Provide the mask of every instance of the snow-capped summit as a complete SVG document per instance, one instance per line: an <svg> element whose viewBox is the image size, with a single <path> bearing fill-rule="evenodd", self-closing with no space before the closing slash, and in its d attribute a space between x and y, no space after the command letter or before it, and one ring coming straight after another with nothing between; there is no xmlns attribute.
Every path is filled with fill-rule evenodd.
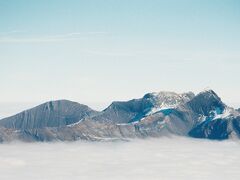
<svg viewBox="0 0 240 180"><path fill-rule="evenodd" d="M152 107L150 111L149 109L148 115L151 114L155 113L164 109L172 109L176 108L180 105L185 103L189 101L195 96L193 92L178 94L174 92L164 91L162 91L157 93L155 92L146 94L143 98L147 99L152 103Z"/></svg>

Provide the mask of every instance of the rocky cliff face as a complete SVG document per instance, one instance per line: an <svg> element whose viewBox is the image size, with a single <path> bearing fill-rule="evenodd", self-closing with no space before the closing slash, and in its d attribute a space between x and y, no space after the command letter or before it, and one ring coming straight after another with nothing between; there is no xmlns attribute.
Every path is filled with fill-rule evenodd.
<svg viewBox="0 0 240 180"><path fill-rule="evenodd" d="M224 104L221 100L216 94L216 93L211 90L201 93L188 103L189 105L196 114L199 114L198 122L196 124L190 131L189 134L192 137L198 138L219 139L217 140L227 139L231 137L237 137L239 136L238 127L238 123L240 115L239 112L231 108Z"/></svg>
<svg viewBox="0 0 240 180"><path fill-rule="evenodd" d="M114 102L102 112L97 112L84 105L65 100L49 102L23 112L11 117L0 120L0 142L13 140L34 141L49 141L62 140L60 141L89 140L94 141L135 138L156 137L164 136L173 134L183 136L189 136L197 138L221 139L234 138L239 138L240 130L240 113L224 104L214 91L208 90L200 93L196 96L191 92L182 94L178 94L173 92L147 93L144 97L124 102Z"/></svg>
<svg viewBox="0 0 240 180"><path fill-rule="evenodd" d="M239 138L240 132L239 134L240 113L231 108L227 107L225 107L225 108L222 112L217 110L215 111L211 111L211 114L208 116L202 117L202 121L196 124L196 125L189 133L190 136L198 138L218 139L219 140L231 138Z"/></svg>

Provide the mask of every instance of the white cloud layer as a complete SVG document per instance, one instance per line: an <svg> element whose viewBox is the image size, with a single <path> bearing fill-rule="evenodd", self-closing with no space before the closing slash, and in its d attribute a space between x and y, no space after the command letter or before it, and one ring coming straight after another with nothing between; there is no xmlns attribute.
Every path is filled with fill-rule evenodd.
<svg viewBox="0 0 240 180"><path fill-rule="evenodd" d="M134 180L151 180L164 179L171 180L176 179L180 180L205 179L226 179L231 180L236 179L240 179L239 166L240 168L240 146L239 142L228 141L220 142L203 140L180 138L159 138L161 139L135 140L131 142L91 143L82 142L66 143L54 143L50 144L44 143L25 144L19 143L0 145L0 179L17 180L26 180L30 179L39 180L75 180L79 179L96 180L106 180L110 179L121 180L129 179Z"/></svg>

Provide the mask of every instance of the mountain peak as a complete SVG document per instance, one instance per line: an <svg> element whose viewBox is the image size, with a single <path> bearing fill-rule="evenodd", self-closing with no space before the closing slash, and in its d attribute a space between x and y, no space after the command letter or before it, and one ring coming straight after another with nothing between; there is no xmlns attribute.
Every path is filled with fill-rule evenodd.
<svg viewBox="0 0 240 180"><path fill-rule="evenodd" d="M198 94L201 94L212 95L218 97L218 96L214 90L210 89L205 89Z"/></svg>
<svg viewBox="0 0 240 180"><path fill-rule="evenodd" d="M159 92L155 92L149 93L145 95L144 95L143 99L152 99L159 102L163 102L168 104L169 102L170 104L174 103L174 104L178 102L184 102L189 100L195 96L193 92L182 93L180 94L174 92L168 91L161 91Z"/></svg>
<svg viewBox="0 0 240 180"><path fill-rule="evenodd" d="M143 98L151 98L156 97L161 98L166 97L170 98L177 97L183 97L188 96L186 97L191 97L195 96L193 92L181 93L179 94L175 92L169 91L162 91L158 92L154 92L145 94Z"/></svg>
<svg viewBox="0 0 240 180"><path fill-rule="evenodd" d="M149 93L144 96L143 99L146 99L152 106L148 113L148 114L152 114L160 111L163 109L170 109L177 108L179 105L184 104L188 102L195 96L194 93L191 92L179 94L174 92L168 91L163 91L159 92Z"/></svg>
<svg viewBox="0 0 240 180"><path fill-rule="evenodd" d="M209 89L203 91L198 94L188 103L190 106L196 113L206 115L204 116L208 116L208 113L212 110L218 109L222 112L225 108L226 106L221 100L221 99L213 90Z"/></svg>
<svg viewBox="0 0 240 180"><path fill-rule="evenodd" d="M3 126L8 128L21 129L41 128L48 127L57 127L64 126L69 124L78 122L80 120L84 117L87 116L91 116L91 115L96 113L97 112L93 110L87 106L74 102L67 100L57 100L55 101L50 101L37 106L33 108L29 109L10 117L2 119L0 122L0 126Z"/></svg>
<svg viewBox="0 0 240 180"><path fill-rule="evenodd" d="M210 100L213 101L217 101L222 103L221 99L217 94L216 92L211 89L207 89L209 90L205 90L201 92L198 94L197 94L196 98L197 96L205 100L210 101Z"/></svg>

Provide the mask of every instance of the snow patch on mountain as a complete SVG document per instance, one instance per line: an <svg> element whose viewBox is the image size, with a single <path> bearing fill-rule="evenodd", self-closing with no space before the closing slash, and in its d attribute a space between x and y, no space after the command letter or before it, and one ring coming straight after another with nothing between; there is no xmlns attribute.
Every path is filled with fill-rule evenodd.
<svg viewBox="0 0 240 180"><path fill-rule="evenodd" d="M73 123L66 126L68 127L72 127L77 125L81 123L83 119L80 119L80 120L75 123Z"/></svg>
<svg viewBox="0 0 240 180"><path fill-rule="evenodd" d="M178 107L178 106L187 102L191 100L194 96L194 95L192 92L188 93L178 94L174 92L169 92L164 91L156 93L156 92L148 94L148 95L144 97L149 98L152 103L153 107L146 113L146 115L150 115L166 110L170 109L174 109Z"/></svg>
<svg viewBox="0 0 240 180"><path fill-rule="evenodd" d="M205 121L211 121L221 119L226 119L232 117L236 117L237 115L234 111L234 109L229 107L227 107L222 111L218 108L217 108L209 113L209 116L200 115L199 118L199 122L201 123Z"/></svg>
<svg viewBox="0 0 240 180"><path fill-rule="evenodd" d="M220 119L227 118L231 115L232 115L231 111L232 112L230 108L227 108L220 114L215 113L215 117L212 119L215 120Z"/></svg>

